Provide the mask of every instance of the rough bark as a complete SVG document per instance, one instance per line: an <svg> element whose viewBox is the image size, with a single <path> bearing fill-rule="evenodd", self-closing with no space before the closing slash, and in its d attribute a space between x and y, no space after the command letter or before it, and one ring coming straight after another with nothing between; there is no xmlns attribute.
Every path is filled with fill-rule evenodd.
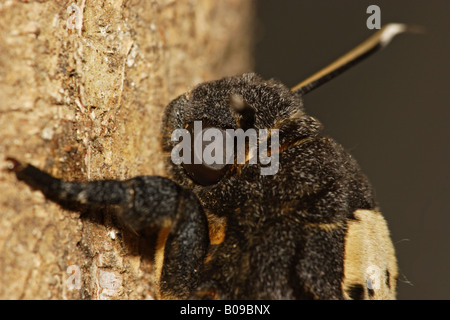
<svg viewBox="0 0 450 320"><path fill-rule="evenodd" d="M0 288L0 299L150 299L155 297L152 275L151 245L123 227L112 217L102 214L81 220L78 213L66 211L46 200L39 192L33 191L6 171L5 156L13 156L67 180L122 179L138 175L165 175L159 143L160 122L164 107L172 99L201 82L251 70L251 44L252 2L239 0L127 1L123 0L31 1L6 0L0 3Z"/></svg>

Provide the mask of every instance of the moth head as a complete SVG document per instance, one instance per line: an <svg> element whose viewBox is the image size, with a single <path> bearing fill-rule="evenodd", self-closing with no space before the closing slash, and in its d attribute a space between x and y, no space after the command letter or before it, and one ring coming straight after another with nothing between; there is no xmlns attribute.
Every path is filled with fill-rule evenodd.
<svg viewBox="0 0 450 320"><path fill-rule="evenodd" d="M240 129L244 131L251 129L274 129L279 127L283 120L304 115L301 97L279 82L274 80L265 80L253 73L241 75L222 79L201 84L189 92L177 98L167 106L164 117L162 131L164 151L171 153L180 140L173 140L173 132L180 129L186 130L190 133L192 149L194 151L195 132L203 133L207 130L212 129L226 138L226 129L236 130ZM169 171L178 182L186 182L186 178L196 184L206 186L218 183L228 175L233 168L233 164L223 165L211 164L206 162L194 163L194 157L190 164L179 164L168 162ZM202 151L209 146L207 142L202 145ZM201 130L194 130L199 128L201 124ZM224 140L223 146L227 145Z"/></svg>

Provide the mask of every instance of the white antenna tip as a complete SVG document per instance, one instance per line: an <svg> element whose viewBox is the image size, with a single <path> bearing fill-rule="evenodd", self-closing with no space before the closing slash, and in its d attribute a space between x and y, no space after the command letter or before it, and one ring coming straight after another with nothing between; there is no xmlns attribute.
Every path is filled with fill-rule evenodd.
<svg viewBox="0 0 450 320"><path fill-rule="evenodd" d="M391 23L386 25L380 30L380 42L382 46L385 46L397 35L408 31L408 26L405 24L395 23Z"/></svg>

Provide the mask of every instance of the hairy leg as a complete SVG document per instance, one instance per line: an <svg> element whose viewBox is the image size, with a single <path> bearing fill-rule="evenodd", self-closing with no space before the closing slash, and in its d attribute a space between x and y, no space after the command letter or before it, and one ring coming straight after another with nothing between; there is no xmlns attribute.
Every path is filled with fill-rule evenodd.
<svg viewBox="0 0 450 320"><path fill-rule="evenodd" d="M156 176L141 176L122 181L114 180L102 180L83 183L65 181L54 177L29 164L23 164L12 158L8 158L11 164L9 170L15 173L18 179L23 181L33 188L39 190L49 199L70 210L80 210L80 208L94 208L100 206L113 206L119 209L120 215L126 225L137 231L141 230L149 226L154 226L167 231L165 242L164 257L160 281L160 286L162 297L172 297L185 298L191 295L197 286L200 269L209 246L209 237L207 219L197 198L190 190L181 187L170 179Z"/></svg>

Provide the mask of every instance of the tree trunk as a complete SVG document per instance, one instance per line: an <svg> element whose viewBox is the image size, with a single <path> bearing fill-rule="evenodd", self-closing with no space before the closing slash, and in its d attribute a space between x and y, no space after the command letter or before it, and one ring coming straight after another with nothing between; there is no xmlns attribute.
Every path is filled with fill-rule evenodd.
<svg viewBox="0 0 450 320"><path fill-rule="evenodd" d="M150 299L155 297L152 275L152 244L123 228L113 217L100 215L81 219L79 213L66 211L45 199L40 192L33 191L6 171L5 156L11 156L32 164L66 180L124 179L139 175L164 175L163 158L159 143L161 118L164 108L172 99L201 82L251 70L251 31L253 8L251 1L231 0L195 0L171 1L127 0L29 1L8 0L0 2L0 273L0 299Z"/></svg>

